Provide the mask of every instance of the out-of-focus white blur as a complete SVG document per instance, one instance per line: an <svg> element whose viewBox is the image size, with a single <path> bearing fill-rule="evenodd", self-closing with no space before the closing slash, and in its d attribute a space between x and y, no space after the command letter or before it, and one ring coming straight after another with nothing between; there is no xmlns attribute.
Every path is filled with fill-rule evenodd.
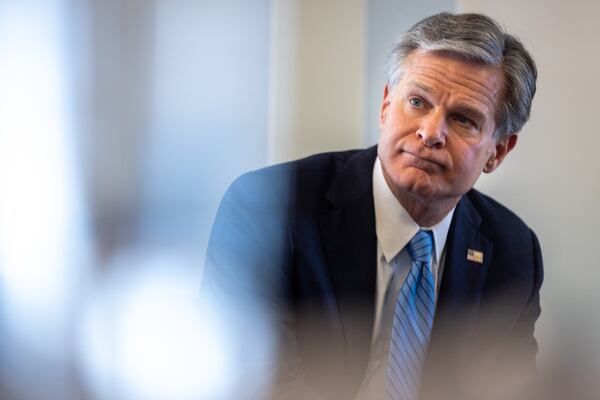
<svg viewBox="0 0 600 400"><path fill-rule="evenodd" d="M85 299L78 329L78 353L86 385L96 398L123 398L164 399L168 398L187 399L213 399L228 398L228 393L235 370L235 361L225 341L226 336L217 316L208 314L206 308L199 305L196 281L190 280L185 261L178 255L161 254L148 250L140 254L123 254L111 266L112 272L98 283Z"/></svg>
<svg viewBox="0 0 600 400"><path fill-rule="evenodd" d="M47 394L54 398L71 397L69 385L72 354L67 344L72 333L71 328L74 297L77 291L78 278L85 276L90 267L89 258L88 228L78 170L75 166L75 151L73 113L69 96L71 85L64 39L65 17L64 5L57 1L32 2L0 1L0 398L42 398Z"/></svg>

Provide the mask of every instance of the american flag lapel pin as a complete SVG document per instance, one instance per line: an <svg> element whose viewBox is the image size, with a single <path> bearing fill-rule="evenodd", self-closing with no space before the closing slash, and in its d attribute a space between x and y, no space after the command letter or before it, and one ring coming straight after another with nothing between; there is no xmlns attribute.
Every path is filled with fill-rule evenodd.
<svg viewBox="0 0 600 400"><path fill-rule="evenodd" d="M484 256L483 252L471 249L468 249L467 254L467 260L483 264L483 256Z"/></svg>

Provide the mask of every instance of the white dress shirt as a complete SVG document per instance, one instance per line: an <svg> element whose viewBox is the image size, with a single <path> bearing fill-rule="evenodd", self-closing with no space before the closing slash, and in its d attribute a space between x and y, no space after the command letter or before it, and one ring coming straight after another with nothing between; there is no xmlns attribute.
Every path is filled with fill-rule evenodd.
<svg viewBox="0 0 600 400"><path fill-rule="evenodd" d="M434 250L432 264L432 271L436 284L436 299L441 278L445 245L454 209L449 212L441 222L431 227L420 227L397 200L388 186L383 175L380 162L377 157L373 170L373 192L376 224L377 246L377 273L376 304L371 350L366 373L357 397L360 400L386 399L385 388L390 336L396 302L402 285L410 270L412 263L410 256L404 248L419 229L426 229L431 230L433 234Z"/></svg>

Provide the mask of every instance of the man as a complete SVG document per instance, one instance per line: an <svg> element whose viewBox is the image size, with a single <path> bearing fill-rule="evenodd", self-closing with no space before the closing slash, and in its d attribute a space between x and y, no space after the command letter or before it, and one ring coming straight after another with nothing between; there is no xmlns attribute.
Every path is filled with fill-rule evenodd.
<svg viewBox="0 0 600 400"><path fill-rule="evenodd" d="M481 172L492 173L517 144L517 134L528 119L535 90L536 68L532 58L517 39L503 31L494 21L482 15L441 13L420 21L403 36L391 53L379 122L381 134L378 146L364 150L322 154L246 174L231 185L219 208L208 249L203 290L213 294L232 330L243 336L241 355L262 337L256 327L270 326L274 353L265 364L273 372L271 398L409 399L416 398L501 398L521 396L524 384L534 374L537 346L532 331L540 313L539 292L542 280L542 261L537 237L518 217L490 198L472 189ZM256 368L251 357L241 359L239 370Z"/></svg>

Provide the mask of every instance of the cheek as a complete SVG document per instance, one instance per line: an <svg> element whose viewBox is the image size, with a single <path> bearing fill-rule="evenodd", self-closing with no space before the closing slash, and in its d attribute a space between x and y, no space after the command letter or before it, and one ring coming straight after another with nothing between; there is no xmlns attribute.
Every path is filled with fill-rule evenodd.
<svg viewBox="0 0 600 400"><path fill-rule="evenodd" d="M478 146L474 147L468 146L460 146L462 147L453 150L454 158L455 172L459 175L463 176L468 179L479 176L483 169L490 155L489 151L486 146Z"/></svg>
<svg viewBox="0 0 600 400"><path fill-rule="evenodd" d="M388 120L383 125L380 133L379 144L386 152L393 152L393 148L395 147L394 143L396 142L398 135L398 131L395 125Z"/></svg>
<svg viewBox="0 0 600 400"><path fill-rule="evenodd" d="M405 137L411 133L415 131L414 124L411 120L406 118L398 112L394 114L388 114L388 118L382 126L381 131L381 140L386 142L391 145L395 144L401 139Z"/></svg>

